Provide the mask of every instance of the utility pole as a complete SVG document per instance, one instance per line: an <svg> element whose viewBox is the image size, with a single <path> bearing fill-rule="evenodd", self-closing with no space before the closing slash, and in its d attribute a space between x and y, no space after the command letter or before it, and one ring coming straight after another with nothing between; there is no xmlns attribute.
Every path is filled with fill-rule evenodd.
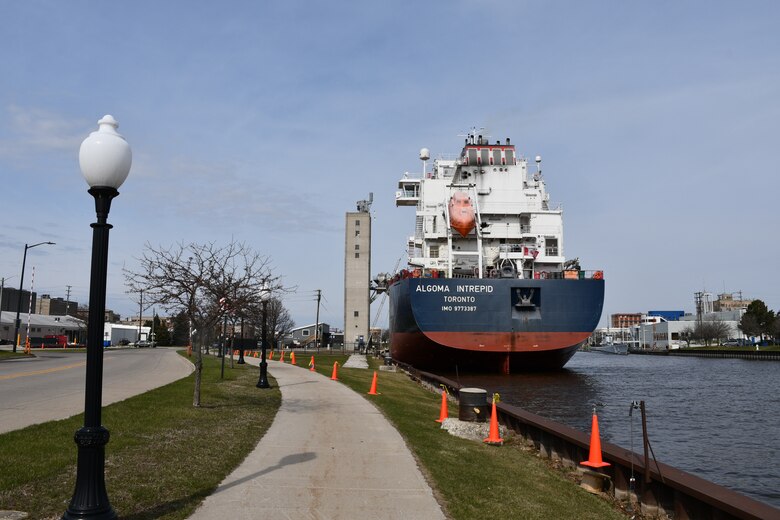
<svg viewBox="0 0 780 520"><path fill-rule="evenodd" d="M142 314L143 306L143 290L140 290L139 309L139 318L138 333L138 337L137 342L141 341Z"/></svg>
<svg viewBox="0 0 780 520"><path fill-rule="evenodd" d="M321 290L317 289L317 309L316 313L315 336L315 347L319 352L321 338L320 337L319 313L320 308Z"/></svg>
<svg viewBox="0 0 780 520"><path fill-rule="evenodd" d="M695 298L697 317L698 330L699 336L702 332L703 308L703 300L704 292L695 292Z"/></svg>

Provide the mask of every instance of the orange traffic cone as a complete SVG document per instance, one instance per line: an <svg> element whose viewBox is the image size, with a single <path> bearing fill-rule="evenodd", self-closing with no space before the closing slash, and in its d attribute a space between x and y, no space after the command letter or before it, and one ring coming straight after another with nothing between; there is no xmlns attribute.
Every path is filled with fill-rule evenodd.
<svg viewBox="0 0 780 520"><path fill-rule="evenodd" d="M439 419L435 422L441 423L448 418L448 410L446 392L446 388L442 388L442 398L440 414Z"/></svg>
<svg viewBox="0 0 780 520"><path fill-rule="evenodd" d="M611 465L603 461L602 456L600 439L597 415L594 410L592 418L591 440L590 441L589 459L580 463L582 465L597 468L608 466Z"/></svg>
<svg viewBox="0 0 780 520"><path fill-rule="evenodd" d="M282 350L281 352L280 359L279 361L283 363L284 363L284 358L285 352Z"/></svg>
<svg viewBox="0 0 780 520"><path fill-rule="evenodd" d="M269 354L268 352L268 360L273 360L273 357L274 353L272 350Z"/></svg>
<svg viewBox="0 0 780 520"><path fill-rule="evenodd" d="M496 403L498 398L498 394L494 394L492 406L491 418L490 423L489 432L489 436L482 441L492 445L503 445L503 440L499 434L499 430L497 418Z"/></svg>
<svg viewBox="0 0 780 520"><path fill-rule="evenodd" d="M370 389L368 393L368 395L378 395L377 390L377 373L378 372L374 371L373 378Z"/></svg>
<svg viewBox="0 0 780 520"><path fill-rule="evenodd" d="M313 372L316 371L315 367L315 363L314 356L311 356L311 358L309 366L310 366L309 370Z"/></svg>
<svg viewBox="0 0 780 520"><path fill-rule="evenodd" d="M290 356L290 363L294 365L296 365L295 353L293 351Z"/></svg>
<svg viewBox="0 0 780 520"><path fill-rule="evenodd" d="M337 373L338 365L338 361L334 362L333 369L332 373L331 380L338 381Z"/></svg>

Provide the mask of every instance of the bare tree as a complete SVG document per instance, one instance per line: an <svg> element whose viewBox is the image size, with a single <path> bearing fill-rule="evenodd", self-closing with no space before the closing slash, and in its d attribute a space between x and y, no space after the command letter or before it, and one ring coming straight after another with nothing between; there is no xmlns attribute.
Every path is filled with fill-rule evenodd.
<svg viewBox="0 0 780 520"><path fill-rule="evenodd" d="M729 336L731 329L729 325L720 319L716 319L712 320L706 320L696 325L696 330L695 334L699 339L703 340L706 346L710 346L713 341L717 341L719 343L721 339L725 339Z"/></svg>
<svg viewBox="0 0 780 520"><path fill-rule="evenodd" d="M270 346L276 345L291 331L295 324L288 311L279 298L271 298L267 304L267 324ZM262 308L262 303L256 305L252 305L248 310L246 317L257 335L261 332L263 323Z"/></svg>
<svg viewBox="0 0 780 520"><path fill-rule="evenodd" d="M728 339L731 334L732 330L728 323L720 319L716 319L711 321L712 332L714 337L718 342L720 345L722 341Z"/></svg>
<svg viewBox="0 0 780 520"><path fill-rule="evenodd" d="M691 325L686 325L680 332L680 336L685 340L688 348L690 348L691 344L691 340L696 337L696 328Z"/></svg>
<svg viewBox="0 0 780 520"><path fill-rule="evenodd" d="M192 328L198 330L194 337L195 367L195 382L193 406L200 407L200 392L202 368L202 352L205 339L209 337L209 332L227 312L239 312L259 302L261 288L278 289L278 278L272 278L267 258L252 251L242 243L232 241L223 248L212 242L204 244L178 244L167 249L162 247L155 248L148 244L141 258L139 272L125 270L126 283L130 291L144 291L145 298L172 313L183 312L189 320Z"/></svg>
<svg viewBox="0 0 780 520"><path fill-rule="evenodd" d="M282 340L292 329L295 325L294 321L280 299L274 298L269 302L268 309L268 327L272 334L274 345L278 345Z"/></svg>

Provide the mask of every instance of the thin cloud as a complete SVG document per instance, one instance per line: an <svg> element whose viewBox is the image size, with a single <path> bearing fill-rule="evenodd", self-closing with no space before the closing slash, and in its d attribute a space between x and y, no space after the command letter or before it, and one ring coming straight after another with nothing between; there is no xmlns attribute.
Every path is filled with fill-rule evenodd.
<svg viewBox="0 0 780 520"><path fill-rule="evenodd" d="M8 136L0 145L0 156L15 158L29 155L33 150L37 153L52 151L60 152L77 150L84 137L84 121L69 119L61 115L40 108L9 105L6 109L7 131Z"/></svg>

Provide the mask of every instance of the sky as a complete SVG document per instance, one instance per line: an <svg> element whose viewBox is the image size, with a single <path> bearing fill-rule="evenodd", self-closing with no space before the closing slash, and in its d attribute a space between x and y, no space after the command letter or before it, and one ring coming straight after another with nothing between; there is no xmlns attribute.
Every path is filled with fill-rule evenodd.
<svg viewBox="0 0 780 520"><path fill-rule="evenodd" d="M133 168L112 204L107 307L124 316L138 315L136 295L127 294L122 269L135 269L146 247L237 240L268 258L275 274L296 291L284 297L296 325L315 323L315 290L322 290L321 321L343 327L344 214L374 193L372 273L387 272L406 261L405 241L414 229L414 208L394 207L397 180L406 172L420 173L419 148L428 147L433 155L459 153L466 129L483 126L494 141L508 136L526 158L540 155L551 201L564 207L564 255L579 258L584 269L605 270L606 292L602 325L610 313L676 309L694 312L694 292L739 292L780 311L780 285L773 270L780 253L776 232L780 183L776 154L780 135L780 4L770 1L455 1L267 2L35 1L3 3L0 34L0 276L17 289L25 243L57 242L28 250L25 285L38 293L65 298L87 304L94 205L78 166L78 148L104 114L114 115L133 151ZM387 326L387 305L372 307L372 324Z"/></svg>

